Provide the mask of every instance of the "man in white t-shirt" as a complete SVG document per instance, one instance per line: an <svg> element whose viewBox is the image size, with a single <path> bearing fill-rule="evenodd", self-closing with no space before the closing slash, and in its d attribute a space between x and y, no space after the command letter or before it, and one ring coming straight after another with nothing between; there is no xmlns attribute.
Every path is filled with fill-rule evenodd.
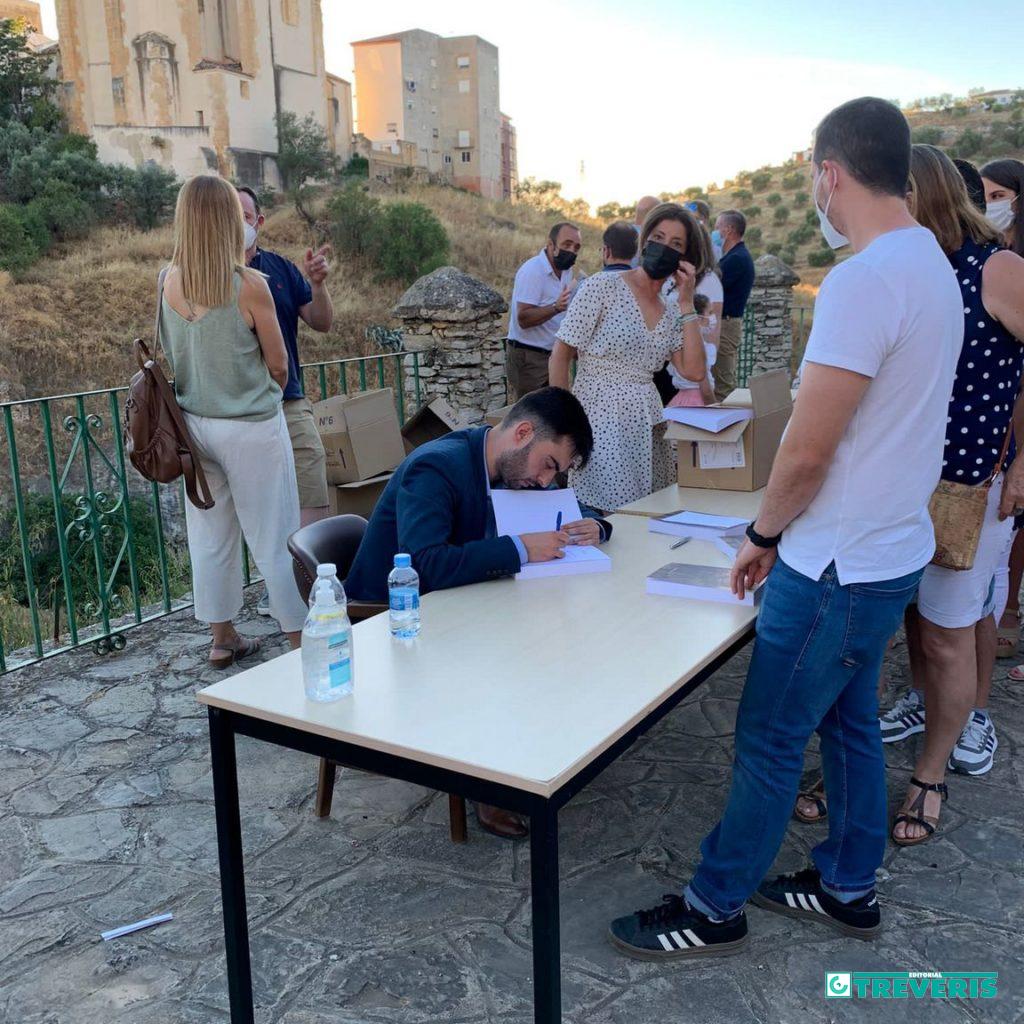
<svg viewBox="0 0 1024 1024"><path fill-rule="evenodd" d="M864 98L845 103L825 117L815 135L813 196L827 243L836 248L849 243L855 255L832 270L819 293L794 413L777 455L760 511L732 568L733 588L738 595L766 580L751 663L736 723L734 774L725 814L701 845L702 860L683 896L612 923L612 940L627 953L653 960L732 952L748 939L744 906L749 898L766 910L825 924L851 937L872 938L881 928L874 876L883 859L887 836L885 766L877 717L876 686L887 642L897 628L935 547L927 504L940 476L949 396L963 336L963 306L953 270L932 234L912 220L904 203L910 156L910 126L896 107L882 99ZM820 736L830 835L812 850L813 867L765 880L783 840L799 785L804 749L815 730Z"/></svg>
<svg viewBox="0 0 1024 1024"><path fill-rule="evenodd" d="M506 368L509 403L515 403L525 395L548 385L548 363L557 332L576 285L572 269L582 244L579 228L568 222L558 222L551 228L546 245L540 252L523 263L516 273L510 305L510 314L506 352Z"/></svg>

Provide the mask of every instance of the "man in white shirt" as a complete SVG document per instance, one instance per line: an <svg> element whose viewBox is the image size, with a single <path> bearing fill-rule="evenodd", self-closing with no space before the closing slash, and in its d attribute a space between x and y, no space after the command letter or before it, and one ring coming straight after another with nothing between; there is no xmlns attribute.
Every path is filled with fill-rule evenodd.
<svg viewBox="0 0 1024 1024"><path fill-rule="evenodd" d="M582 244L581 234L576 226L568 222L558 222L551 228L546 245L539 253L522 264L516 273L511 301L506 354L506 368L509 402L514 403L527 394L548 386L548 363L556 334L572 295L575 283L572 269Z"/></svg>
<svg viewBox="0 0 1024 1024"><path fill-rule="evenodd" d="M935 548L927 502L940 477L948 403L963 334L963 308L956 277L933 235L910 218L905 202L910 156L910 129L898 108L881 99L863 98L842 105L825 117L815 135L813 196L827 243L836 248L849 243L855 255L832 270L819 293L794 413L776 459L760 512L732 569L733 588L738 595L767 579L751 663L737 719L732 784L725 813L701 846L702 860L683 896L612 923L612 940L627 953L652 959L732 952L748 939L743 907L749 898L767 910L828 925L843 934L868 939L881 929L874 874L882 862L887 836L885 767L877 718L876 687L884 652ZM830 835L812 850L813 867L763 881L780 848L799 785L804 748L815 730L820 735Z"/></svg>

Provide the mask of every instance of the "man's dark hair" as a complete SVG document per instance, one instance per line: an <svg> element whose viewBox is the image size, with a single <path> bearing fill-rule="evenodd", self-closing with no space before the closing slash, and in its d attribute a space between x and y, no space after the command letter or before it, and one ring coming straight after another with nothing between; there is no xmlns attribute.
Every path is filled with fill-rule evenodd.
<svg viewBox="0 0 1024 1024"><path fill-rule="evenodd" d="M261 205L256 192L249 186L241 185L243 186L236 186L236 191L247 195L252 199L257 216L261 215Z"/></svg>
<svg viewBox="0 0 1024 1024"><path fill-rule="evenodd" d="M561 221L553 225L549 232L549 239L553 244L557 243L558 236L563 228L568 227L578 231L578 227L574 223L566 221Z"/></svg>
<svg viewBox="0 0 1024 1024"><path fill-rule="evenodd" d="M603 245L607 247L615 259L629 262L636 255L638 243L638 235L632 224L620 220L612 223L605 231L602 238Z"/></svg>
<svg viewBox="0 0 1024 1024"><path fill-rule="evenodd" d="M573 444L577 468L582 468L588 461L592 453L594 442L592 429L585 411L578 399L570 391L557 387L549 386L525 395L509 410L501 424L502 429L522 420L529 420L534 426L535 436L543 440L568 437Z"/></svg>
<svg viewBox="0 0 1024 1024"><path fill-rule="evenodd" d="M911 146L910 126L902 113L892 102L874 97L862 97L843 104L831 111L820 123L815 133L813 161L820 167L823 160L833 160L841 165L862 185L874 192L903 198L906 194L909 175Z"/></svg>
<svg viewBox="0 0 1024 1024"><path fill-rule="evenodd" d="M986 210L985 190L981 175L975 165L965 159L955 158L953 162L964 181L968 195L972 203L983 215Z"/></svg>
<svg viewBox="0 0 1024 1024"><path fill-rule="evenodd" d="M746 217L739 210L731 209L722 212L719 216L732 231L741 239L744 237L746 229Z"/></svg>

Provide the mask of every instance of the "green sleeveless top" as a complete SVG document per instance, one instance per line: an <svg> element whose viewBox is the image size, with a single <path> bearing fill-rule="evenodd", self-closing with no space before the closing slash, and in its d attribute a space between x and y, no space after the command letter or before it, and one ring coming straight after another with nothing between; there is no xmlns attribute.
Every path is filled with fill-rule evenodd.
<svg viewBox="0 0 1024 1024"><path fill-rule="evenodd" d="M160 339L173 372L176 397L181 408L194 415L212 418L263 421L274 417L282 407L282 389L271 377L263 358L255 331L248 326L238 307L238 298L242 282L241 273L236 271L234 278L233 300L231 304L210 309L200 319L190 322L173 309L164 295L160 312Z"/></svg>

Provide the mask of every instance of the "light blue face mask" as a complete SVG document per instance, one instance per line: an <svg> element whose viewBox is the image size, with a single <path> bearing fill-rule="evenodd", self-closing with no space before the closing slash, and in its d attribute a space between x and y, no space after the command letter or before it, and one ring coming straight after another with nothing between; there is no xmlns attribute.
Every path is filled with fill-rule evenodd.
<svg viewBox="0 0 1024 1024"><path fill-rule="evenodd" d="M723 239L721 233L718 229L714 229L711 233L711 239L713 244L719 247L723 247Z"/></svg>

